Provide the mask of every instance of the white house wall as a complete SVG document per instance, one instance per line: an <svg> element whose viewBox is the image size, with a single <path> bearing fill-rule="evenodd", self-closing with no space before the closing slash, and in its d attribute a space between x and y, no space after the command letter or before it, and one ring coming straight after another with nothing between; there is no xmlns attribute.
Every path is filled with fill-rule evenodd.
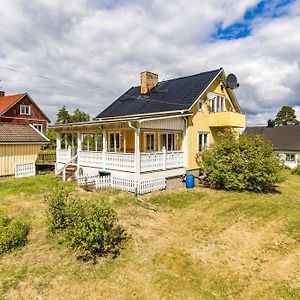
<svg viewBox="0 0 300 300"><path fill-rule="evenodd" d="M143 122L140 124L140 128L145 129L157 129L176 130L184 130L185 128L185 126L183 118L179 117L177 118L173 118L157 120L147 121Z"/></svg>
<svg viewBox="0 0 300 300"><path fill-rule="evenodd" d="M292 169L296 167L297 167L297 166L300 162L300 152L285 151L283 152L279 152L279 155L285 166ZM286 161L286 154L295 154L295 161L293 162L290 161Z"/></svg>

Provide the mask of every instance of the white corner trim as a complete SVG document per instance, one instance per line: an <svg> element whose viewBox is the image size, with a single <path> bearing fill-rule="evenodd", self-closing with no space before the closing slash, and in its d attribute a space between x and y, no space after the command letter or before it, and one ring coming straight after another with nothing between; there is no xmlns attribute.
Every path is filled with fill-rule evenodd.
<svg viewBox="0 0 300 300"><path fill-rule="evenodd" d="M50 142L50 139L49 139L42 133L31 124L28 125L32 128L43 137L49 142Z"/></svg>

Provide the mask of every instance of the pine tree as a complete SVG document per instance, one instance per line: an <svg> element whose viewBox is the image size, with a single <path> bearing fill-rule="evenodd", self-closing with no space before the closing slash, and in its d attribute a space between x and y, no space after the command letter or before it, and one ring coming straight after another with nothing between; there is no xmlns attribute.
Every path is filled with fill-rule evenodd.
<svg viewBox="0 0 300 300"><path fill-rule="evenodd" d="M296 126L294 125L299 125L299 121L298 121L296 116L295 111L292 107L288 106L283 106L279 112L277 114L275 120L275 124L278 126L282 126L291 125Z"/></svg>
<svg viewBox="0 0 300 300"><path fill-rule="evenodd" d="M71 116L70 118L70 122L73 123L78 122L82 122L89 121L90 119L90 118L89 114L86 113L81 111L77 108Z"/></svg>
<svg viewBox="0 0 300 300"><path fill-rule="evenodd" d="M56 124L62 124L69 123L70 121L70 115L68 111L64 105L62 108L58 110Z"/></svg>

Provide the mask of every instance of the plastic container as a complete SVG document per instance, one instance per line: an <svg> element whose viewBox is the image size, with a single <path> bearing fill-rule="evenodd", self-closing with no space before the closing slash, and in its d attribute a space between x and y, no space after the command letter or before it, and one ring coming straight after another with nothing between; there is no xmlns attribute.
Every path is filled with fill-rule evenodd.
<svg viewBox="0 0 300 300"><path fill-rule="evenodd" d="M186 177L186 187L187 189L194 188L195 184L194 176L191 174L187 174Z"/></svg>

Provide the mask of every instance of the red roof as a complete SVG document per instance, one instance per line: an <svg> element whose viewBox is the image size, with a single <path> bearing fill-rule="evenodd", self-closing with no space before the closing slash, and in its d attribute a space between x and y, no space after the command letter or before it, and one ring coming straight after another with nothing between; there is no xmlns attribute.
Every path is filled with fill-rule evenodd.
<svg viewBox="0 0 300 300"><path fill-rule="evenodd" d="M18 94L6 96L0 97L0 114L1 114L5 111L15 103L22 97L25 95L24 93L22 94Z"/></svg>

